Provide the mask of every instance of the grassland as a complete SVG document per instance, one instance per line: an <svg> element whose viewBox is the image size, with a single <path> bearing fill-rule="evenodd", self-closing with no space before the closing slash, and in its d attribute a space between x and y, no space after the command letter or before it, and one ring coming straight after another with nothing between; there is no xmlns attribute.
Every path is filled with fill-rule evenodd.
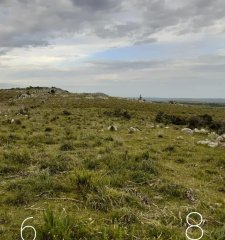
<svg viewBox="0 0 225 240"><path fill-rule="evenodd" d="M225 239L225 147L211 148L195 144L206 137L200 134L186 135L181 132L182 126L158 124L154 122L158 112L162 111L168 114L173 114L187 118L198 114L210 114L214 119L221 121L225 119L225 109L220 107L175 105L170 104L142 103L136 101L107 97L103 95L71 94L66 92L30 88L22 90L0 90L0 120L1 124L0 143L0 238L5 240L20 239L20 228L23 220L29 217L35 218L25 223L35 227L38 240L65 240L80 239L107 240L111 239L122 240L152 240L156 239L169 240L185 240L186 218L188 213L196 211L202 214L204 221L201 226L204 230L204 239ZM33 232L28 229L23 231L24 240L33 239ZM106 128L111 125L117 126L117 131L110 131ZM140 131L128 132L130 127L137 127ZM198 230L192 235L199 234Z"/></svg>

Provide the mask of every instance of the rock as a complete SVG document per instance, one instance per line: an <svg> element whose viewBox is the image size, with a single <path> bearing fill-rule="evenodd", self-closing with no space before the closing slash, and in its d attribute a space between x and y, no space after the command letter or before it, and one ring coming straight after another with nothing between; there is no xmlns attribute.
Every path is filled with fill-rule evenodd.
<svg viewBox="0 0 225 240"><path fill-rule="evenodd" d="M206 134L210 133L209 132L209 131L203 128L201 129L200 129L199 133Z"/></svg>
<svg viewBox="0 0 225 240"><path fill-rule="evenodd" d="M200 129L196 128L194 130L195 133L208 134L209 132L209 131L203 128L199 130Z"/></svg>
<svg viewBox="0 0 225 240"><path fill-rule="evenodd" d="M220 137L217 137L216 141L219 142L224 142L225 140L222 136L218 136Z"/></svg>
<svg viewBox="0 0 225 240"><path fill-rule="evenodd" d="M199 133L201 131L197 128L195 128L194 131L195 133Z"/></svg>
<svg viewBox="0 0 225 240"><path fill-rule="evenodd" d="M139 129L134 127L131 127L128 129L130 134L131 133L132 133L140 131Z"/></svg>
<svg viewBox="0 0 225 240"><path fill-rule="evenodd" d="M192 135L194 132L192 129L188 128L183 128L181 131L184 133L189 134L187 135Z"/></svg>
<svg viewBox="0 0 225 240"><path fill-rule="evenodd" d="M210 142L207 138L206 140L198 141L197 144L204 145L208 145L211 141Z"/></svg>
<svg viewBox="0 0 225 240"><path fill-rule="evenodd" d="M191 202L195 202L196 200L196 198L194 192L192 188L188 189L186 192L186 196Z"/></svg>
<svg viewBox="0 0 225 240"><path fill-rule="evenodd" d="M171 127L167 126L166 125L165 129L169 129Z"/></svg>
<svg viewBox="0 0 225 240"><path fill-rule="evenodd" d="M11 123L12 125L15 121L13 118L11 121Z"/></svg>
<svg viewBox="0 0 225 240"><path fill-rule="evenodd" d="M180 140L182 140L185 139L181 136L179 136L175 139Z"/></svg>
<svg viewBox="0 0 225 240"><path fill-rule="evenodd" d="M196 144L207 145L209 147L214 148L219 146L219 142L211 141L207 139L204 140L196 142L198 143Z"/></svg>
<svg viewBox="0 0 225 240"><path fill-rule="evenodd" d="M214 148L219 146L218 142L210 142L208 145L209 147Z"/></svg>
<svg viewBox="0 0 225 240"><path fill-rule="evenodd" d="M225 139L225 134L220 135Z"/></svg>
<svg viewBox="0 0 225 240"><path fill-rule="evenodd" d="M112 125L108 127L108 130L111 131L117 131L118 130L117 126L113 125Z"/></svg>

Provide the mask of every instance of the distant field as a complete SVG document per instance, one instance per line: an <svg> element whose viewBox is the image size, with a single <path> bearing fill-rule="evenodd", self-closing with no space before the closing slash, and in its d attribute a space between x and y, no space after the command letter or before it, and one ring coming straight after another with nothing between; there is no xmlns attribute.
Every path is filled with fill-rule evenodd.
<svg viewBox="0 0 225 240"><path fill-rule="evenodd" d="M189 103L210 104L225 104L225 99L221 98L190 98L144 98L148 101L163 102L175 101L181 103Z"/></svg>
<svg viewBox="0 0 225 240"><path fill-rule="evenodd" d="M76 239L111 240L155 240L186 240L185 233L187 228L186 217L189 212L198 212L204 217L201 227L204 231L204 239L221 240L225 239L225 147L219 146L213 149L196 143L211 136L198 133L191 135L180 132L185 125L170 124L155 122L158 112L184 119L206 114L210 115L216 123L225 121L225 109L205 105L195 106L161 103L144 103L133 100L118 99L101 94L73 94L57 89L27 88L29 89L0 90L0 120L1 124L0 139L0 238L5 240L20 239L21 224L27 217L34 217L24 224L31 225L37 230L37 240L72 240ZM23 236L25 240L33 239L33 231L24 228ZM198 228L190 234L194 239L201 233Z"/></svg>

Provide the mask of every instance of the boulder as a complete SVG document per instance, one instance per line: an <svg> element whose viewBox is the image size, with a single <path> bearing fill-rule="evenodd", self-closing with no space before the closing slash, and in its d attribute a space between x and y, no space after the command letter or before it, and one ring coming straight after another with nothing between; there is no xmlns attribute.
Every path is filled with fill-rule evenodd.
<svg viewBox="0 0 225 240"><path fill-rule="evenodd" d="M216 141L219 142L224 142L225 140L222 136L218 136L220 137L217 137Z"/></svg>
<svg viewBox="0 0 225 240"><path fill-rule="evenodd" d="M194 130L195 133L208 134L209 132L209 131L203 128L199 130L200 129L196 128Z"/></svg>
<svg viewBox="0 0 225 240"><path fill-rule="evenodd" d="M175 139L180 140L182 140L185 139L181 136L179 136Z"/></svg>
<svg viewBox="0 0 225 240"><path fill-rule="evenodd" d="M199 133L201 131L197 128L195 128L194 131L195 133Z"/></svg>
<svg viewBox="0 0 225 240"><path fill-rule="evenodd" d="M217 142L210 142L208 145L209 147L214 148L219 146L219 143Z"/></svg>
<svg viewBox="0 0 225 240"><path fill-rule="evenodd" d="M183 128L181 131L186 134L191 135L195 132L191 129L189 128Z"/></svg>
<svg viewBox="0 0 225 240"><path fill-rule="evenodd" d="M196 142L198 143L196 144L207 145L208 147L215 148L219 146L219 142L215 141L211 141L207 139L204 140Z"/></svg>
<svg viewBox="0 0 225 240"><path fill-rule="evenodd" d="M131 127L128 129L129 133L132 133L140 131L138 128L134 127Z"/></svg>
<svg viewBox="0 0 225 240"><path fill-rule="evenodd" d="M207 144L211 143L211 141L207 139L206 140L202 140L197 142L197 144L204 145L209 145Z"/></svg>
<svg viewBox="0 0 225 240"><path fill-rule="evenodd" d="M210 133L209 132L209 131L203 128L201 129L200 129L199 133L206 134Z"/></svg>

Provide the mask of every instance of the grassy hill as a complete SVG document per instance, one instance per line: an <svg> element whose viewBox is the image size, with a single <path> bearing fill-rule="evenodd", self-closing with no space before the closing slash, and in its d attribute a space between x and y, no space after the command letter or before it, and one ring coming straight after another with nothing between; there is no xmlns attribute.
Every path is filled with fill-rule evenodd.
<svg viewBox="0 0 225 240"><path fill-rule="evenodd" d="M107 240L111 239L140 240L150 239L177 240L186 239L185 232L187 228L186 217L189 212L200 212L204 218L201 226L204 231L204 239L225 239L225 148L221 146L214 148L198 145L198 141L210 137L199 133L188 135L180 131L185 126L154 122L159 112L187 119L193 116L208 114L216 121L223 121L225 117L225 109L206 106L195 106L161 103L142 103L137 101L113 98L103 94L74 94L55 88L31 88L24 89L0 90L0 204L0 238L5 240L20 239L20 228L24 219L31 217L25 224L35 226L38 240L65 240L80 239ZM33 232L28 228L23 231L24 240L33 239ZM199 229L188 234L194 238L200 234Z"/></svg>

